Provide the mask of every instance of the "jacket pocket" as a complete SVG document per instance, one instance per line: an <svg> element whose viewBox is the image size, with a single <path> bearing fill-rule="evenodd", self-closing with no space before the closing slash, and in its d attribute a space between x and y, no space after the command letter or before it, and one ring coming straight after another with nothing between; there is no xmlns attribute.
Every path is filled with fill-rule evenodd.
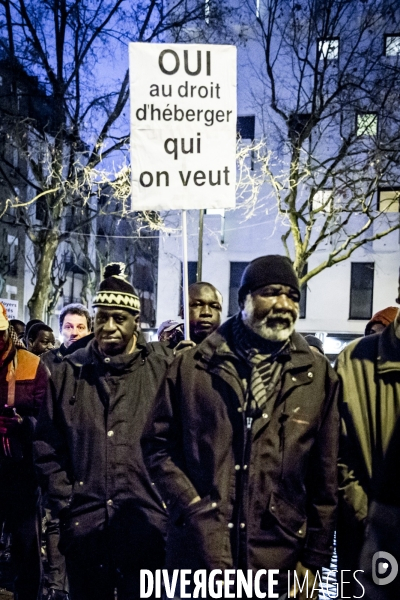
<svg viewBox="0 0 400 600"><path fill-rule="evenodd" d="M178 520L182 524L186 524L189 519L194 515L203 513L216 511L218 508L218 503L212 501L209 495L207 495L197 502L190 504L183 509Z"/></svg>
<svg viewBox="0 0 400 600"><path fill-rule="evenodd" d="M177 520L169 522L167 537L167 568L187 568L196 569L203 568L210 569L226 567L228 563L226 550L228 537L224 540L225 530L222 517L220 511L218 502L212 500L209 495L197 502L184 508L181 512Z"/></svg>
<svg viewBox="0 0 400 600"><path fill-rule="evenodd" d="M307 520L304 514L295 506L277 492L273 492L271 495L267 510L263 515L261 525L262 529L268 529L275 526L278 524L282 530L293 535L297 538L302 539L306 538L307 528Z"/></svg>

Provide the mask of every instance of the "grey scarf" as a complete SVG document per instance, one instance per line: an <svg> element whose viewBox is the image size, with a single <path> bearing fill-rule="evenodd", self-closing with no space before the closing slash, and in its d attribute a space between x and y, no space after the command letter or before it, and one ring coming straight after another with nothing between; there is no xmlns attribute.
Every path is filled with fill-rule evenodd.
<svg viewBox="0 0 400 600"><path fill-rule="evenodd" d="M280 382L283 363L288 357L290 346L290 339L283 343L270 342L260 337L245 326L240 315L234 320L233 331L236 354L245 361L251 369L251 372L246 391L246 406L248 415L252 418L258 418L265 410L268 403L274 401L279 390L278 383Z"/></svg>

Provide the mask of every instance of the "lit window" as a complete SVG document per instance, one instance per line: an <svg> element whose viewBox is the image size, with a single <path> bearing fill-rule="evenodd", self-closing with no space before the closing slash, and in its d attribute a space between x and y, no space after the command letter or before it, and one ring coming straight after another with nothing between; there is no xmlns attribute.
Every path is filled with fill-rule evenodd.
<svg viewBox="0 0 400 600"><path fill-rule="evenodd" d="M360 136L364 135L369 136L373 136L377 134L378 118L376 113L357 113L357 135Z"/></svg>
<svg viewBox="0 0 400 600"><path fill-rule="evenodd" d="M400 35L386 35L385 38L385 55L388 56L396 56L400 54Z"/></svg>
<svg viewBox="0 0 400 600"><path fill-rule="evenodd" d="M315 195L312 202L312 210L315 211L319 210L322 212L331 212L332 208L332 190L319 190Z"/></svg>
<svg viewBox="0 0 400 600"><path fill-rule="evenodd" d="M400 190L379 190L378 195L378 210L383 212L400 213Z"/></svg>
<svg viewBox="0 0 400 600"><path fill-rule="evenodd" d="M327 39L319 40L318 45L318 50L322 58L326 58L328 60L333 60L338 58L339 54L339 38L331 38Z"/></svg>

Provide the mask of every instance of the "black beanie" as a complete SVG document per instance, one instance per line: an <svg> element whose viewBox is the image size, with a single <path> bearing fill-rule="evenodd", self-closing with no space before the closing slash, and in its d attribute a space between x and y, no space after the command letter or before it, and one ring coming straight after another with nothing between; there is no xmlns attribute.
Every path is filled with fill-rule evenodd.
<svg viewBox="0 0 400 600"><path fill-rule="evenodd" d="M300 294L300 289L299 280L295 272L291 261L287 257L279 255L267 255L253 260L246 268L242 276L239 292L239 304L242 304L247 294L267 285L274 284L278 284L290 286Z"/></svg>
<svg viewBox="0 0 400 600"><path fill-rule="evenodd" d="M124 272L125 266L123 263L111 263L105 267L104 274L104 280L101 282L100 287L93 300L92 307L104 307L125 309L137 314L140 310L140 301L137 292L127 280Z"/></svg>

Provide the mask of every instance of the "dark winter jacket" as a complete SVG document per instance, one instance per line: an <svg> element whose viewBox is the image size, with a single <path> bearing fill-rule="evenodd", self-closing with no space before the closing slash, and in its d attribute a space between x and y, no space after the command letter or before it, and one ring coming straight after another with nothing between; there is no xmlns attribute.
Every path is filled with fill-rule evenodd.
<svg viewBox="0 0 400 600"><path fill-rule="evenodd" d="M348 345L340 355L337 362L337 372L341 381L340 402L342 422L342 430L340 442L339 477L338 555L340 568L352 570L358 568L358 561L364 534L364 522L367 516L369 503L374 496L377 480L382 470L383 460L397 420L400 415L400 341L395 334L393 322L380 334L371 335L360 339Z"/></svg>
<svg viewBox="0 0 400 600"><path fill-rule="evenodd" d="M167 504L170 516L167 550L167 565L172 568L189 568L294 569L298 560L309 566L329 565L334 527L337 489L336 466L338 438L338 414L335 394L337 379L325 358L312 352L302 336L293 333L290 358L283 366L280 391L270 414L264 413L253 423L250 435L246 427L247 419L243 409L245 400L243 381L243 364L233 352L232 323L231 318L197 347L182 354L172 364L142 441L145 458L150 474ZM201 498L200 502L188 505L198 494Z"/></svg>
<svg viewBox="0 0 400 600"><path fill-rule="evenodd" d="M68 356L53 371L47 399L39 418L35 446L38 468L55 517L59 513L63 525L60 546L67 553L84 537L108 529L109 539L115 541L114 546L134 555L137 563L151 552L155 555L162 553L166 514L161 500L149 478L143 463L140 445L141 434L161 382L165 374L167 362L165 358L149 351L145 344L132 354L107 357L99 354L95 340L86 347Z"/></svg>
<svg viewBox="0 0 400 600"><path fill-rule="evenodd" d="M396 569L400 563L400 419L398 418L384 461L382 471L377 481L373 499L370 504L364 542L359 566L363 571L360 575L360 580L365 589L364 600L398 600L400 596L400 578ZM377 552L381 553L379 558L388 562L392 568L382 571L377 569Z"/></svg>
<svg viewBox="0 0 400 600"><path fill-rule="evenodd" d="M67 347L62 343L60 347L47 351L40 356L41 361L48 367L51 373L53 365L61 363L65 356L69 355L82 348L86 347L93 338L95 334L91 333L77 340L71 344Z"/></svg>
<svg viewBox="0 0 400 600"><path fill-rule="evenodd" d="M21 461L15 462L11 459L0 460L0 496L12 493L14 488L17 495L23 497L28 494L37 496L38 486L33 464L32 449L33 434L40 408L45 399L48 378L46 369L40 362L38 357L24 349L16 348L10 339L11 348L5 359L0 356L0 400L2 407L8 402L8 385L7 376L9 364L14 361L15 371L15 395L14 406L17 413L24 419L16 435L22 447L23 457Z"/></svg>

